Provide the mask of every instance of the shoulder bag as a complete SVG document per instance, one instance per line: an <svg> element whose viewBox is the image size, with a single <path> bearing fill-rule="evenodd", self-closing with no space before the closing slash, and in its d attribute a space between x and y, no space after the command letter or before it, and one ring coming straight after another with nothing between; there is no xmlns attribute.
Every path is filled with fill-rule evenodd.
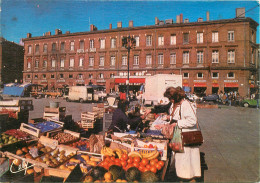
<svg viewBox="0 0 260 183"><path fill-rule="evenodd" d="M197 130L195 131L182 132L182 138L184 147L185 146L198 146L202 145L203 141L204 142L200 127L199 126L198 121L196 116L196 121ZM193 108L190 103L189 101L189 103L193 111L195 116L197 115L196 114ZM180 107L180 119L181 117L181 105Z"/></svg>

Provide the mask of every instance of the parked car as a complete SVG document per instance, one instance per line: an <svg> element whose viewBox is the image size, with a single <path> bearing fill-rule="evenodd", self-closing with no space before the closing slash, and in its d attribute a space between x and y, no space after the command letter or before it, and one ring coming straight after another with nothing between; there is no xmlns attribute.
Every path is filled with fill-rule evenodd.
<svg viewBox="0 0 260 183"><path fill-rule="evenodd" d="M187 93L186 96L189 100L193 102L196 101L201 101L202 99L202 97L200 97L195 94L193 94Z"/></svg>
<svg viewBox="0 0 260 183"><path fill-rule="evenodd" d="M246 107L256 107L257 105L257 100L253 99L245 99L241 101L241 106Z"/></svg>
<svg viewBox="0 0 260 183"><path fill-rule="evenodd" d="M209 101L218 102L219 98L220 97L216 94L211 94L203 97L203 101Z"/></svg>

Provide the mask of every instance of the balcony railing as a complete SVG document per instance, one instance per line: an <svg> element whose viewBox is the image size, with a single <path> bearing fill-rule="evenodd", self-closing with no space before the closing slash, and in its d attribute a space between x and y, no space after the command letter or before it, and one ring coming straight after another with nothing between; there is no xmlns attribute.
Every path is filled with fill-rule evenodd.
<svg viewBox="0 0 260 183"><path fill-rule="evenodd" d="M77 53L84 53L84 49L77 49Z"/></svg>

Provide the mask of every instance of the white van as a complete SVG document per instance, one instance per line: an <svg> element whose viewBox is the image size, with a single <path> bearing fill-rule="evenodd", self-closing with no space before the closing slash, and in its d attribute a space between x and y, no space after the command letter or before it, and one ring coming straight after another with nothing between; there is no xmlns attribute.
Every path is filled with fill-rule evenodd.
<svg viewBox="0 0 260 183"><path fill-rule="evenodd" d="M67 98L66 96L66 101L79 101L81 103L88 101L93 101L95 100L94 95L94 91L93 87L87 86L72 86L70 87L69 88L69 92Z"/></svg>
<svg viewBox="0 0 260 183"><path fill-rule="evenodd" d="M182 75L164 74L156 74L158 75L151 76L147 76L145 79L145 88L143 96L144 104L151 105L165 104L169 102L168 99L163 96L166 89L166 88L171 87L178 87L178 86L182 87Z"/></svg>

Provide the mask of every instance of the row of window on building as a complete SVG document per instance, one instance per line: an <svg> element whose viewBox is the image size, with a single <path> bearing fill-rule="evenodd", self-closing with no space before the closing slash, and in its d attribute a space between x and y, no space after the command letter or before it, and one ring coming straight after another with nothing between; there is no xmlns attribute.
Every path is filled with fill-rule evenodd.
<svg viewBox="0 0 260 183"><path fill-rule="evenodd" d="M73 74L69 74L68 77L69 79L77 79L81 80L86 79L83 74L79 74L74 78ZM235 73L233 72L229 72L226 77L228 79L234 79L235 77ZM212 76L211 74L212 79L218 79L219 77L219 72L212 72ZM199 79L203 79L204 77L203 73L202 72L198 72L197 74L197 78ZM65 79L65 75L62 73L61 73L57 75L58 77L58 79ZM183 74L183 78L185 79L189 78L189 74L188 72L184 72ZM99 73L97 77L100 79L104 79L104 75L103 73ZM135 73L134 72L134 76L143 76L143 72L137 73L139 72ZM120 71L119 76L127 76L127 72L124 73ZM42 74L42 78L40 79L47 79L47 75L46 74ZM94 78L93 74L89 74L88 77L88 79L92 79ZM108 76L111 78L114 78L116 74L112 73ZM51 79L55 79L55 74L51 74L50 77ZM34 79L39 79L38 76L38 74L35 74L34 77ZM29 73L27 76L27 79L30 79L31 77L31 75Z"/></svg>
<svg viewBox="0 0 260 183"><path fill-rule="evenodd" d="M227 55L227 63L235 63L235 50L228 50ZM185 64L189 64L190 60L190 52L188 51L184 51L182 56L182 63ZM213 50L212 53L212 63L219 63L219 51L217 50ZM197 51L197 64L203 64L204 60L204 52L202 51ZM170 56L170 64L175 66L177 58L176 53L171 53ZM158 57L158 65L163 65L164 63L164 54L159 52ZM151 67L152 63L152 55L147 53L146 58L146 65ZM134 55L133 60L133 65L138 67L139 63L139 55ZM110 66L115 67L116 63L116 57L111 55L110 60ZM99 66L102 67L105 65L105 58L104 56L100 56L99 61ZM127 56L123 54L121 65L123 66L127 66ZM72 68L75 66L75 59L70 57L69 62L69 67ZM89 61L88 65L91 67L95 66L94 65L94 57L89 57ZM83 67L84 63L84 58L80 56L78 65L79 67ZM60 61L59 66L60 68L64 68L65 64L65 58L61 58ZM56 66L56 59L52 59L51 62L51 68L55 68ZM34 68L38 68L40 63L39 59L37 59L36 58ZM43 60L42 68L47 68L47 60ZM31 63L32 62L28 61L27 66L28 69L32 68L31 67Z"/></svg>
<svg viewBox="0 0 260 183"><path fill-rule="evenodd" d="M219 42L219 32L212 32L212 43L216 43ZM188 44L194 40L189 40L189 34L191 33L183 33L183 44ZM227 41L231 42L235 40L234 35L234 31L228 31ZM177 39L176 34L172 34L170 37L170 45L176 45L177 43ZM205 33L201 32L198 32L197 35L197 43L203 43L204 38L203 34ZM147 35L146 38L146 46L152 46L152 35ZM159 34L158 39L158 46L164 46L164 36ZM79 53L80 51L84 52L85 46L84 40L80 40L79 45ZM111 38L110 44L110 48L112 49L117 47L116 44L116 38ZM101 38L99 39L100 45L100 49L105 49L105 38ZM89 42L89 46L90 50L95 48L95 40L90 38ZM75 41L70 41L70 46L69 50L71 51L75 51ZM140 40L140 36L135 36L136 43L135 47L139 47ZM58 46L57 43L52 43L52 51L57 51ZM65 42L61 42L60 45L60 51L65 51ZM43 53L47 53L48 48L48 44L43 44ZM35 48L35 53L39 53L40 45L36 43ZM32 47L30 44L28 47L28 54L32 54Z"/></svg>

